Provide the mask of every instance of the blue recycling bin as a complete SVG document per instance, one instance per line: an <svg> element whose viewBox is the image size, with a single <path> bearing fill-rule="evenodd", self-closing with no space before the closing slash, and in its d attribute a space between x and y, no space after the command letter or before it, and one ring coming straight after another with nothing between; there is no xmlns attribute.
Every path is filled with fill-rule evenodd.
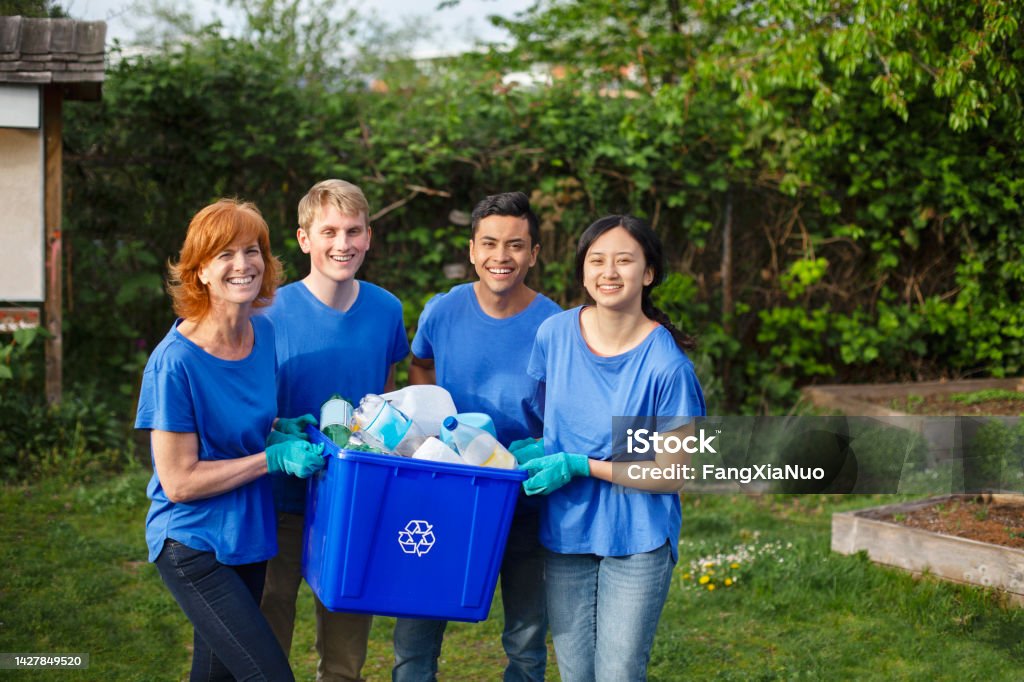
<svg viewBox="0 0 1024 682"><path fill-rule="evenodd" d="M315 594L329 610L407 617L476 621L487 619L521 482L526 478L526 472L415 460L409 458L340 449L313 427L307 428L312 443L325 443L326 467L310 479L306 505L302 573Z"/></svg>

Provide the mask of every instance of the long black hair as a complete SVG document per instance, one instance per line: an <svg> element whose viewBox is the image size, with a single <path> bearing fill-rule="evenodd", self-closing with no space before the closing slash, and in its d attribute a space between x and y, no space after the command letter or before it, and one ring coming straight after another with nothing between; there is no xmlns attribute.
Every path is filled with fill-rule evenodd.
<svg viewBox="0 0 1024 682"><path fill-rule="evenodd" d="M641 307L644 315L666 328L671 334L677 346L685 352L695 350L697 345L694 337L680 330L674 325L666 314L654 305L651 299L651 291L665 279L665 267L662 243L655 231L642 219L629 215L609 215L597 220L585 230L578 241L575 262L576 280L579 285L583 287L583 273L587 253L594 241L604 233L617 227L625 229L640 245L644 256L646 266L653 271L653 278L651 283L643 287L641 299Z"/></svg>

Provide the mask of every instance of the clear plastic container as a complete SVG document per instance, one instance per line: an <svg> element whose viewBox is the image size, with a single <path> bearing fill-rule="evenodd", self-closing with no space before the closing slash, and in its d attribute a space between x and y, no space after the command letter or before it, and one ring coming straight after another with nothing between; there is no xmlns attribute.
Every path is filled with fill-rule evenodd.
<svg viewBox="0 0 1024 682"><path fill-rule="evenodd" d="M413 422L405 414L391 405L378 394L368 394L361 399L359 406L353 411L353 423L359 429L381 443L388 450L393 451L403 441Z"/></svg>

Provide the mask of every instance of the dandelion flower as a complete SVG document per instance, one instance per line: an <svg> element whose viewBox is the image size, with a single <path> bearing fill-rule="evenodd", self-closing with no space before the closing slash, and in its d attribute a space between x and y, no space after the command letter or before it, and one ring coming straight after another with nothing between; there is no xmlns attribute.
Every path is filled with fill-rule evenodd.
<svg viewBox="0 0 1024 682"><path fill-rule="evenodd" d="M740 564L735 562L730 565L730 566L732 569L736 569L740 568Z"/></svg>
<svg viewBox="0 0 1024 682"><path fill-rule="evenodd" d="M731 586L733 583L733 582L730 578L726 578L723 583L727 586Z"/></svg>
<svg viewBox="0 0 1024 682"><path fill-rule="evenodd" d="M709 591L713 591L715 588L716 587L715 584L711 583L712 584L708 584L707 588Z"/></svg>
<svg viewBox="0 0 1024 682"><path fill-rule="evenodd" d="M699 579L699 583L703 585L703 584L707 584L710 580L710 578L708 575L704 575Z"/></svg>
<svg viewBox="0 0 1024 682"><path fill-rule="evenodd" d="M686 573L682 576L684 580L688 580L692 577L690 573Z"/></svg>

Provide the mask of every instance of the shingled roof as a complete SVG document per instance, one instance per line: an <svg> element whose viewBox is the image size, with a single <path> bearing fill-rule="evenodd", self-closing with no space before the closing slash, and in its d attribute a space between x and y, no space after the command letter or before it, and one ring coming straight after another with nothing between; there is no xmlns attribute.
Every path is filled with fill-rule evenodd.
<svg viewBox="0 0 1024 682"><path fill-rule="evenodd" d="M0 16L0 83L33 84L62 84L65 97L73 99L99 99L101 84L104 78L104 44L107 24L102 21L79 21L71 19L45 19L14 16Z"/></svg>

